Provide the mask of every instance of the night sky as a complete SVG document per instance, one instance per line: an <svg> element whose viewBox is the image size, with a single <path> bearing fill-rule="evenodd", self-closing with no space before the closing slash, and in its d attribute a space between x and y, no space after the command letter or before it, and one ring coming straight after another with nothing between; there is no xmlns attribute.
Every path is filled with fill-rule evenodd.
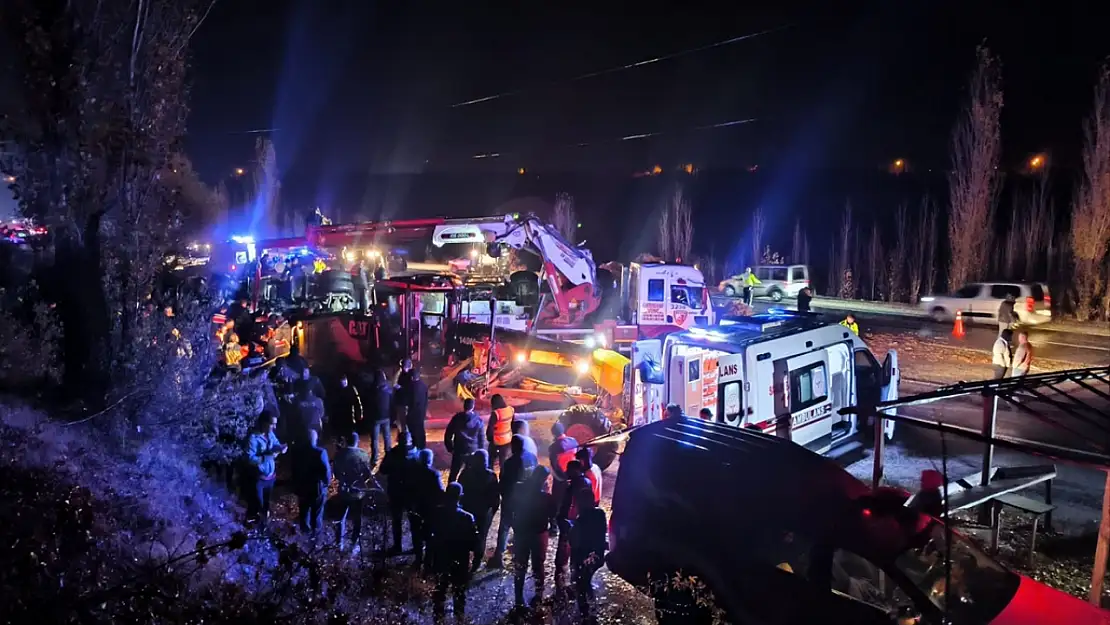
<svg viewBox="0 0 1110 625"><path fill-rule="evenodd" d="M196 38L189 150L203 176L212 181L249 161L256 130L271 128L284 177L320 180L356 172L376 174L485 171L599 172L630 173L660 163L667 167L690 161L703 168L775 167L873 169L901 157L920 170L946 166L948 137L979 42L985 40L1004 61L1006 161L1019 164L1032 152L1049 151L1057 165L1073 164L1098 65L1110 50L1093 2L940 2L820 3L856 8L839 12L796 3L731 3L757 7L729 10L726 3L600 3L404 2L281 0L219 0ZM576 82L575 77L771 29L770 34ZM456 109L451 104L508 92L516 94ZM747 118L751 123L713 129L696 128ZM621 137L658 132L659 136L621 141Z"/></svg>

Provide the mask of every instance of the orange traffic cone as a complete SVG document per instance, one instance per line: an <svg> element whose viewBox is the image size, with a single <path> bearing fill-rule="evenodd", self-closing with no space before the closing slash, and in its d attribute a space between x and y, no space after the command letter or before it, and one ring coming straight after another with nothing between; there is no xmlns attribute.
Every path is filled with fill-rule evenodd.
<svg viewBox="0 0 1110 625"><path fill-rule="evenodd" d="M964 328L961 310L957 310L956 313L953 331L953 336L959 339L963 339L966 334Z"/></svg>

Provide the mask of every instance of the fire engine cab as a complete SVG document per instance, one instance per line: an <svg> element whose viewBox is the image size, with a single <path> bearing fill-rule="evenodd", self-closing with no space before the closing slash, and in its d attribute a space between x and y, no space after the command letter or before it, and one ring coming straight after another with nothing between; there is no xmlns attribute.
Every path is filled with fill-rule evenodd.
<svg viewBox="0 0 1110 625"><path fill-rule="evenodd" d="M687 416L696 417L703 408L711 409L714 420L737 427L750 428L789 439L822 454L860 434L870 440L875 428L857 422L857 416L838 414L843 407L876 403L897 398L899 377L896 351L890 351L881 365L858 335L843 326L812 315L783 313L723 318L718 325L692 328L666 336L665 340L641 340L635 344L629 389L633 425L660 418L665 405L677 404ZM885 438L893 438L895 422L885 419L883 426Z"/></svg>

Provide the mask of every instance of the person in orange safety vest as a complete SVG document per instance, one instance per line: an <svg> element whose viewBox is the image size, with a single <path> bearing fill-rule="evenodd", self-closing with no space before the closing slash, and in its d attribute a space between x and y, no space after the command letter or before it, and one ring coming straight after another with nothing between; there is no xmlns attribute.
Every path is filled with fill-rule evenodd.
<svg viewBox="0 0 1110 625"><path fill-rule="evenodd" d="M500 394L494 394L491 398L491 414L488 421L486 435L489 442L491 451L490 458L490 465L492 469L494 458L502 468L510 453L510 445L512 438L512 423L514 416L514 409L508 405Z"/></svg>

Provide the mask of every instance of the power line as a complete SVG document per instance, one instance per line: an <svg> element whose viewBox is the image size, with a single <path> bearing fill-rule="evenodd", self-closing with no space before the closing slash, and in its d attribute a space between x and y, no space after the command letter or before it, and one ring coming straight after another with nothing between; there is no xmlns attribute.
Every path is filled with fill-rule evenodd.
<svg viewBox="0 0 1110 625"><path fill-rule="evenodd" d="M668 134L674 134L689 131L698 131L718 129L748 124L758 121L757 117L756 118L737 119L706 125L691 127L679 130L645 132L632 134L611 138L584 142L564 144L556 147L575 147L579 148L612 143L641 140ZM514 155L510 152L487 152L472 155L470 158L474 160L490 159Z"/></svg>
<svg viewBox="0 0 1110 625"><path fill-rule="evenodd" d="M567 79L548 83L542 86L554 86L565 83L570 83L641 67L732 44L779 31L790 27L787 25L743 35L701 46L682 50L673 53L647 59L623 65L587 73ZM453 104L450 108L461 108L520 94L530 89L518 89Z"/></svg>

